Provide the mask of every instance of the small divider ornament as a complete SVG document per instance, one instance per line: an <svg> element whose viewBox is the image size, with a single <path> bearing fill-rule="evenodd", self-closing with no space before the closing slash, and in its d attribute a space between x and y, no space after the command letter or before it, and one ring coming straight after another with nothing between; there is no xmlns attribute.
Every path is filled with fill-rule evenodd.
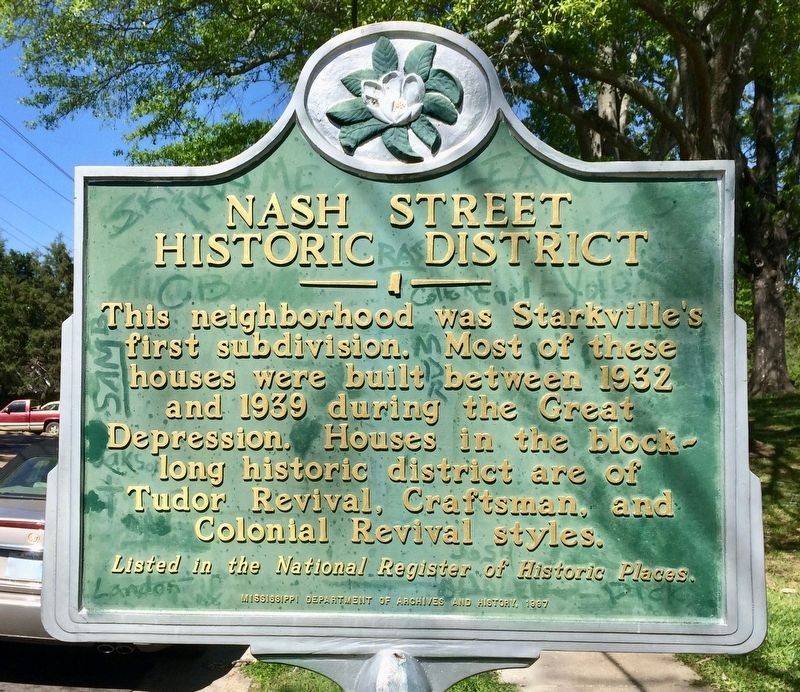
<svg viewBox="0 0 800 692"><path fill-rule="evenodd" d="M423 157L412 147L409 137L409 128L435 157L441 146L441 135L431 119L450 125L456 124L462 106L463 88L459 80L447 71L433 67L436 45L429 42L420 43L408 53L401 73L399 69L399 55L390 40L382 36L375 43L372 53L372 67L352 72L340 80L354 97L334 104L325 114L339 129L339 142L346 153L351 156L359 146L381 135L385 148L396 158L409 163L422 161Z"/></svg>

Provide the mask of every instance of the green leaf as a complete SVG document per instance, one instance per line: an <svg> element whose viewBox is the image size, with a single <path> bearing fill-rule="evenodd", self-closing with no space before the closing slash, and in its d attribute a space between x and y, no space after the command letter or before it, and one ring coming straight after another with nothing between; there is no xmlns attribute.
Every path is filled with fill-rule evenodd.
<svg viewBox="0 0 800 692"><path fill-rule="evenodd" d="M436 50L436 45L432 43L420 43L407 56L404 66L404 70L406 74L414 73L420 76L424 82L427 80L430 74Z"/></svg>
<svg viewBox="0 0 800 692"><path fill-rule="evenodd" d="M409 141L407 126L396 126L389 129L383 133L382 138L385 146L395 157L403 161L410 162L418 162L424 160L412 148Z"/></svg>
<svg viewBox="0 0 800 692"><path fill-rule="evenodd" d="M450 99L438 93L426 93L423 100L423 105L422 112L427 115L450 125L454 124L458 118L458 112Z"/></svg>
<svg viewBox="0 0 800 692"><path fill-rule="evenodd" d="M342 84L347 88L350 93L357 97L361 97L362 93L362 82L365 80L377 80L381 75L371 68L366 68L368 69L359 70L352 73L341 79Z"/></svg>
<svg viewBox="0 0 800 692"><path fill-rule="evenodd" d="M433 155L437 154L441 145L441 137L436 127L424 115L420 115L411 125L411 129L429 149Z"/></svg>
<svg viewBox="0 0 800 692"><path fill-rule="evenodd" d="M216 163L234 157L259 140L272 127L269 122L258 120L244 122L238 114L226 114L221 121L211 124L202 121L188 120L186 133L180 138L152 149L142 149L137 146L131 148L128 155L131 161L137 165L159 166L168 165L206 165Z"/></svg>
<svg viewBox="0 0 800 692"><path fill-rule="evenodd" d="M358 123L346 125L340 129L339 138L340 143L346 153L352 155L357 147L369 140L379 135L390 126L389 124L381 122L374 117L369 120Z"/></svg>
<svg viewBox="0 0 800 692"><path fill-rule="evenodd" d="M376 72L381 75L397 70L399 62L398 55L390 40L382 35L377 41L373 49L372 55L373 67Z"/></svg>
<svg viewBox="0 0 800 692"><path fill-rule="evenodd" d="M458 79L445 70L437 69L432 69L425 85L427 92L436 92L445 96L458 108L462 106L463 93L463 89Z"/></svg>
<svg viewBox="0 0 800 692"><path fill-rule="evenodd" d="M363 122L373 117L361 98L353 98L333 105L326 113L329 119L338 126Z"/></svg>

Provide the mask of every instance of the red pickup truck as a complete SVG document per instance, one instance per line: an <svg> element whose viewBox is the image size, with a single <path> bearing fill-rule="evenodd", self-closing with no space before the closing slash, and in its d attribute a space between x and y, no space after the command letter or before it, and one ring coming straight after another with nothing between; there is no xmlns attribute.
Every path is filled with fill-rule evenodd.
<svg viewBox="0 0 800 692"><path fill-rule="evenodd" d="M0 431L26 431L43 433L55 435L59 433L60 415L59 409L42 410L31 408L31 400L13 400L0 410Z"/></svg>

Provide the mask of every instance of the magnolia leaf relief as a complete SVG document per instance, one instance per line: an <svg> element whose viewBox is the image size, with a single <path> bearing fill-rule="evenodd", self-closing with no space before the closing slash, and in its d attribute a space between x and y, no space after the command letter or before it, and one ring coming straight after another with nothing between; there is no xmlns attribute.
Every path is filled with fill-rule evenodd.
<svg viewBox="0 0 800 692"><path fill-rule="evenodd" d="M423 159L413 149L410 143L407 128L394 127L385 131L382 135L383 142L386 147L397 159L409 162L418 162Z"/></svg>
<svg viewBox="0 0 800 692"><path fill-rule="evenodd" d="M458 112L454 105L446 96L436 93L426 93L421 110L428 116L439 120L451 125L456 123L458 116Z"/></svg>
<svg viewBox="0 0 800 692"><path fill-rule="evenodd" d="M426 116L422 115L415 120L411 125L411 129L429 149L433 155L436 155L441 145L441 137L438 130L430 121Z"/></svg>
<svg viewBox="0 0 800 692"><path fill-rule="evenodd" d="M396 51L390 40L382 36L377 41L373 49L372 57L373 69L379 74L384 74L391 71L397 70L399 59Z"/></svg>
<svg viewBox="0 0 800 692"><path fill-rule="evenodd" d="M340 129L339 140L343 149L347 154L351 155L355 152L356 148L365 142L379 135L388 129L389 125L371 117L363 122L344 126Z"/></svg>
<svg viewBox="0 0 800 692"><path fill-rule="evenodd" d="M426 91L440 93L450 99L456 108L460 109L463 99L463 89L459 81L446 71L439 69L432 69L429 77L426 81Z"/></svg>
<svg viewBox="0 0 800 692"><path fill-rule="evenodd" d="M347 88L350 93L359 98L362 96L362 83L367 80L374 80L379 78L381 76L374 69L369 68L354 72L341 79L342 84Z"/></svg>
<svg viewBox="0 0 800 692"><path fill-rule="evenodd" d="M412 73L420 76L423 81L428 79L431 71L436 49L435 44L429 43L423 43L418 45L409 53L404 64L404 71L408 74Z"/></svg>
<svg viewBox="0 0 800 692"><path fill-rule="evenodd" d="M338 126L361 122L367 120L371 117L371 112L361 99L352 99L338 103L327 111L328 118Z"/></svg>
<svg viewBox="0 0 800 692"><path fill-rule="evenodd" d="M334 104L326 113L329 120L339 128L339 142L345 152L351 156L359 146L379 136L387 150L397 159L406 162L418 162L423 160L422 156L415 150L409 137L409 129L435 157L441 146L441 135L433 120L449 125L456 123L463 100L463 89L459 80L445 70L433 67L437 46L431 42L420 43L409 52L400 71L398 53L388 38L380 37L375 43L372 53L372 67L358 70L343 77L340 81L354 97Z"/></svg>

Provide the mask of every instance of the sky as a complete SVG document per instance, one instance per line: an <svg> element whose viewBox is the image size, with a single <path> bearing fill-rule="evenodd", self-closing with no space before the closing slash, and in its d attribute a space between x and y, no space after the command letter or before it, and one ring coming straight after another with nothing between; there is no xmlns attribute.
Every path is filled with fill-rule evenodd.
<svg viewBox="0 0 800 692"><path fill-rule="evenodd" d="M24 252L43 251L60 235L69 249L73 250L73 231L74 167L80 165L126 165L125 158L113 155L115 151L124 147L122 125L97 121L89 113L64 121L56 130L32 129L27 124L36 117L36 111L21 104L20 100L30 92L26 82L16 75L16 49L0 50L0 236L8 248Z"/></svg>
<svg viewBox="0 0 800 692"><path fill-rule="evenodd" d="M24 252L43 251L60 235L69 249L74 251L73 228L74 170L75 166L129 165L124 156L116 156L114 152L128 148L124 139L127 123L99 121L87 112L62 121L56 129L32 128L28 124L36 118L37 110L19 103L30 91L26 82L17 75L17 48L0 49L0 236L8 248ZM264 86L245 98L240 95L232 96L247 118L257 117L275 120L288 104L289 93ZM206 116L210 122L220 119L220 112L210 106Z"/></svg>

